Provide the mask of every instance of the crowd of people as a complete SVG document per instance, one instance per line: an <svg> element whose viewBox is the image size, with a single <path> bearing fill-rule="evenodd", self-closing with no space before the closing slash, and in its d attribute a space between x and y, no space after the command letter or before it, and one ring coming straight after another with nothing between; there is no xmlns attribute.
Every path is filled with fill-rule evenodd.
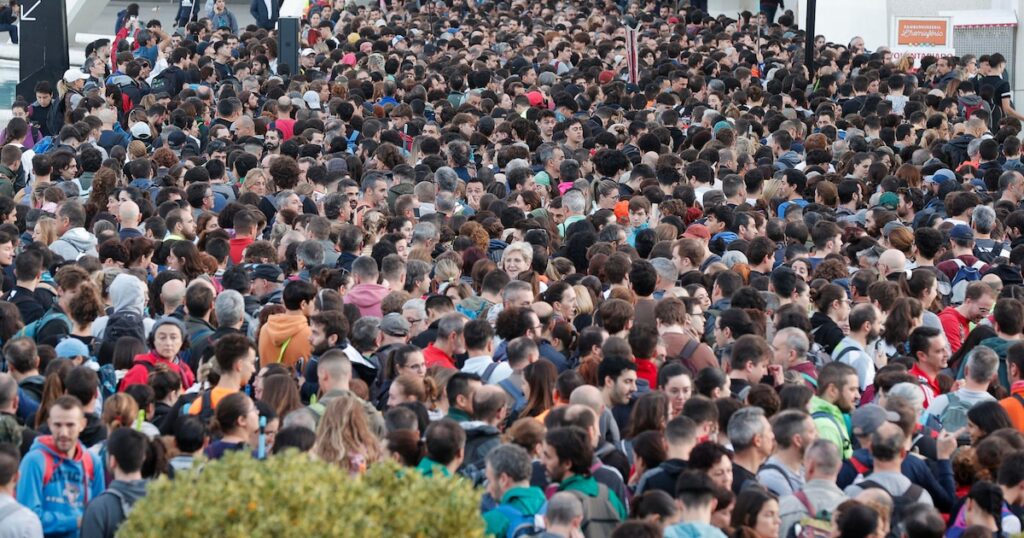
<svg viewBox="0 0 1024 538"><path fill-rule="evenodd" d="M700 2L537 2L313 3L302 20L298 66L278 57L277 0L253 1L254 24L242 28L223 0L183 2L172 28L142 19L135 3L118 15L115 38L89 44L85 63L12 104L14 115L0 135L0 345L0 537L112 537L152 480L192 472L234 451L262 459L298 451L358 474L384 461L477 487L486 534L501 537L1001 537L1021 533L1024 505L1024 188L1021 113L1014 108L1003 54L894 60L890 50L805 34L780 1L762 0L760 12L712 17ZM639 26L634 67L627 29Z"/></svg>

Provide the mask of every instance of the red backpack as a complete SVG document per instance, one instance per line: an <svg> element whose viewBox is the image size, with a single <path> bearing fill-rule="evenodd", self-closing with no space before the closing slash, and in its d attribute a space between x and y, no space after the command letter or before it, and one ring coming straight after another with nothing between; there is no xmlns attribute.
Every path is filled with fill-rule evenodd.
<svg viewBox="0 0 1024 538"><path fill-rule="evenodd" d="M95 475L94 465L91 454L80 446L79 449L84 451L82 462L85 478L85 485L84 489L85 497L85 503L89 503L89 498L90 482L94 479ZM60 462L47 450L42 451L44 458L44 470L42 482L43 488L51 481L52 477Z"/></svg>

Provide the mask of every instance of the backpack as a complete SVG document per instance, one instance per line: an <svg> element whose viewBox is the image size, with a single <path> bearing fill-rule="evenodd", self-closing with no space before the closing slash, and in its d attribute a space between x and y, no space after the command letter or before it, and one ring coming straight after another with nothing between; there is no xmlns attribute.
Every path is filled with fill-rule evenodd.
<svg viewBox="0 0 1024 538"><path fill-rule="evenodd" d="M145 325L141 314L131 310L121 310L109 315L102 339L96 341L94 355L99 356L112 356L118 340L122 337L132 337L146 343Z"/></svg>
<svg viewBox="0 0 1024 538"><path fill-rule="evenodd" d="M939 417L943 430L950 432L955 432L964 428L967 426L967 413L972 406L954 393L956 392L950 392L946 394L948 400L948 404Z"/></svg>
<svg viewBox="0 0 1024 538"><path fill-rule="evenodd" d="M212 401L212 390L205 390L196 398L187 404L181 407L180 416L189 416L190 407L195 403L195 400L200 400L202 407L197 416L203 424L209 424L210 420L214 417L215 411L215 407ZM148 363L143 363L149 368Z"/></svg>
<svg viewBox="0 0 1024 538"><path fill-rule="evenodd" d="M24 336L36 340L39 332L45 326L52 321L59 320L65 324L68 332L70 333L72 326L71 322L67 315L55 308L50 308L42 317L22 328L17 334L17 336Z"/></svg>
<svg viewBox="0 0 1024 538"><path fill-rule="evenodd" d="M53 149L55 145L53 136L47 136L38 140L34 145L32 149L37 154L44 154Z"/></svg>
<svg viewBox="0 0 1024 538"><path fill-rule="evenodd" d="M986 103L984 101L980 101L976 104L963 106L963 111L965 119L970 119L972 115L979 110L983 109Z"/></svg>
<svg viewBox="0 0 1024 538"><path fill-rule="evenodd" d="M525 514L513 505L505 503L499 504L495 509L507 518L509 523L505 538L517 538L531 536L539 534L544 531L543 519L541 516L546 513L547 505L546 501L536 514Z"/></svg>
<svg viewBox="0 0 1024 538"><path fill-rule="evenodd" d="M693 355L701 343L696 339L692 337L682 348L677 358L680 363L690 372L691 377L694 377L700 372L692 360Z"/></svg>
<svg viewBox="0 0 1024 538"><path fill-rule="evenodd" d="M87 451L82 457L82 462L85 478L85 486L84 490L85 496L85 505L89 502L89 493L90 489L89 484L95 477L94 463L92 460L92 454ZM55 458L49 451L43 450L42 453L44 457L44 469L42 481L42 487L45 487L52 480L53 476L59 465Z"/></svg>
<svg viewBox="0 0 1024 538"><path fill-rule="evenodd" d="M598 495L593 497L576 490L567 490L580 500L583 506L583 521L581 529L587 538L594 538L609 537L617 526L622 522L619 515L612 503L610 497L610 490L604 484L598 483Z"/></svg>
<svg viewBox="0 0 1024 538"><path fill-rule="evenodd" d="M952 260L959 268L951 281L952 295L951 303L955 305L963 304L967 287L972 282L981 280L981 275L980 270L986 264L981 259L977 260L972 266L967 266L963 261L958 258Z"/></svg>
<svg viewBox="0 0 1024 538"><path fill-rule="evenodd" d="M893 507L890 522L890 532L886 538L894 538L900 536L902 528L902 517L904 517L907 507L918 502L924 491L918 484L912 484L902 495L891 495L893 502ZM882 485L869 479L856 484L863 489L881 489L888 492Z"/></svg>
<svg viewBox="0 0 1024 538"><path fill-rule="evenodd" d="M827 511L821 510L815 510L813 505L803 490L794 492L794 496L807 510L808 514L800 519L790 530L786 537L790 538L830 538L832 529L831 516Z"/></svg>
<svg viewBox="0 0 1024 538"><path fill-rule="evenodd" d="M166 92L170 95L175 95L180 92L181 88L178 88L176 92L172 86L171 82L165 74L167 70L164 70L153 78L150 87L152 93Z"/></svg>
<svg viewBox="0 0 1024 538"><path fill-rule="evenodd" d="M1003 242L997 242L991 239L978 239L975 243L974 254L978 259L990 264L994 262L994 260L1000 256L1007 244Z"/></svg>

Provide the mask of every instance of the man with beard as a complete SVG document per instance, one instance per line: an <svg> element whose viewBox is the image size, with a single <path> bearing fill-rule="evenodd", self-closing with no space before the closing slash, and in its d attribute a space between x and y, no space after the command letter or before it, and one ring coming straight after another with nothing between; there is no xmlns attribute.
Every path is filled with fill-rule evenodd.
<svg viewBox="0 0 1024 538"><path fill-rule="evenodd" d="M103 462L79 441L79 436L86 424L86 418L81 401L73 396L65 395L57 399L49 409L47 421L51 434L38 437L22 461L19 470L20 477L16 489L17 502L33 511L43 523L43 533L50 536L76 534L87 500L96 498L105 490L104 467Z"/></svg>
<svg viewBox="0 0 1024 538"><path fill-rule="evenodd" d="M264 143L265 155L276 155L280 153L280 146L282 138L282 132L276 128L268 128L264 136Z"/></svg>
<svg viewBox="0 0 1024 538"><path fill-rule="evenodd" d="M312 356L305 369L305 380L301 388L301 394L303 401L308 402L311 396L319 392L319 382L318 378L319 358L328 351L332 349L342 350L349 361L363 361L362 357L349 343L346 336L349 331L349 324L346 317L339 311L323 311L311 317L309 321L311 332L309 339L312 350Z"/></svg>
<svg viewBox="0 0 1024 538"><path fill-rule="evenodd" d="M820 438L831 442L837 446L843 459L848 459L852 454L852 444L842 415L852 411L859 397L857 372L851 366L838 362L833 362L824 366L819 374L817 395L810 400L811 415Z"/></svg>
<svg viewBox="0 0 1024 538"><path fill-rule="evenodd" d="M787 410L776 415L770 420L776 443L775 453L765 461L757 474L757 480L773 494L780 498L802 490L805 483L803 473L803 462L806 451L817 438L817 430L811 417L803 410Z"/></svg>
<svg viewBox="0 0 1024 538"><path fill-rule="evenodd" d="M860 390L864 390L874 383L875 365L873 354L875 350L873 343L878 339L882 329L882 317L875 306L871 304L862 304L853 308L849 316L850 331L833 350L832 355L834 361L846 364L854 368L857 376Z"/></svg>
<svg viewBox="0 0 1024 538"><path fill-rule="evenodd" d="M166 220L166 224L168 233L164 240L164 244L172 243L175 241L194 241L196 237L196 223L191 211L186 209L175 209L168 213Z"/></svg>

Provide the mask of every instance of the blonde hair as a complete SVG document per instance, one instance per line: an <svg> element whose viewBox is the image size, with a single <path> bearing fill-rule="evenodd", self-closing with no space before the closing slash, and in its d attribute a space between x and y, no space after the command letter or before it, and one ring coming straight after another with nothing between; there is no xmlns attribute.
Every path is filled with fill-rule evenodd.
<svg viewBox="0 0 1024 538"><path fill-rule="evenodd" d="M593 299L589 288L582 285L574 285L573 288L575 292L577 300L577 308L578 314L589 315L594 312L594 308Z"/></svg>
<svg viewBox="0 0 1024 538"><path fill-rule="evenodd" d="M777 196L781 190L783 183L783 179L772 179L765 182L763 188L761 198L765 202L770 204L771 200Z"/></svg>
<svg viewBox="0 0 1024 538"><path fill-rule="evenodd" d="M370 429L365 412L357 397L346 395L332 399L327 405L317 428L315 441L311 453L324 461L351 466L355 458L362 458L367 465L381 460L381 449L379 440Z"/></svg>
<svg viewBox="0 0 1024 538"><path fill-rule="evenodd" d="M450 258L439 258L436 263L434 269L435 277L438 283L457 284L458 280L461 275L461 270L458 263L454 260Z"/></svg>
<svg viewBox="0 0 1024 538"><path fill-rule="evenodd" d="M40 232L39 241L48 246L54 242L58 238L57 229L57 224L56 219L49 217L41 217L37 222Z"/></svg>
<svg viewBox="0 0 1024 538"><path fill-rule="evenodd" d="M503 268L507 257L511 253L518 252L523 256L528 267L532 264L533 249L531 245L523 241L519 241L517 242L513 242L506 247L502 254L501 267Z"/></svg>
<svg viewBox="0 0 1024 538"><path fill-rule="evenodd" d="M125 393L117 393L103 401L103 409L101 418L102 422L111 431L121 427L131 427L139 412L139 408L137 403L134 398Z"/></svg>

